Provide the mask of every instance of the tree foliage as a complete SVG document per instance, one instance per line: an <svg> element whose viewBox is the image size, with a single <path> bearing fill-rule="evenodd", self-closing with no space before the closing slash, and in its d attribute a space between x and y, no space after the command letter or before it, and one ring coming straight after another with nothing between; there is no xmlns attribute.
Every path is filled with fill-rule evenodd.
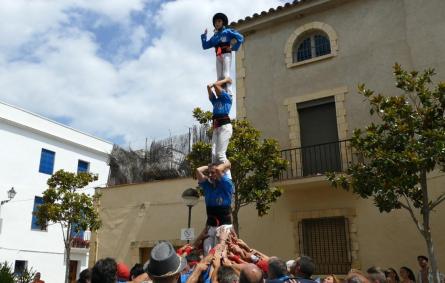
<svg viewBox="0 0 445 283"><path fill-rule="evenodd" d="M24 270L19 273L14 274L12 266L10 265L6 262L2 262L1 264L0 262L0 282L3 283L31 283L33 280L35 273L35 271L31 268L29 268L25 266Z"/></svg>
<svg viewBox="0 0 445 283"><path fill-rule="evenodd" d="M287 161L281 158L279 146L277 141L273 139L265 139L261 140L261 133L257 130L246 120L232 120L233 134L227 150L227 155L232 165L231 172L233 181L235 186L235 192L232 217L233 216L235 229L238 231L238 213L241 208L250 204L255 204L259 217L267 214L272 204L281 196L282 192L279 188L271 186L271 181L279 176L280 172L286 169ZM211 159L211 144L203 142L198 142L193 145L192 152L188 155L188 160L193 170L200 166L210 163ZM206 111L196 108L192 115L202 124L206 124L210 123L212 116L211 112ZM211 128L208 134L211 136Z"/></svg>
<svg viewBox="0 0 445 283"><path fill-rule="evenodd" d="M47 181L49 188L43 192L43 204L39 206L35 214L37 217L39 225L44 226L49 222L55 223L59 223L66 227L70 226L76 232L89 229L93 231L98 229L101 224L98 212L94 206L94 202L98 199L99 195L90 196L84 193L78 191L90 183L97 180L98 176L91 173L80 173L76 174L62 170L58 170Z"/></svg>
<svg viewBox="0 0 445 283"><path fill-rule="evenodd" d="M89 230L94 231L100 228L101 224L99 214L93 203L101 196L97 194L90 196L85 193L80 191L90 183L98 179L97 175L85 172L76 174L62 170L58 170L47 181L49 188L43 192L43 203L37 209L35 213L38 223L43 227L47 226L48 222L53 223L60 224L64 230L63 234L66 256L66 271L65 282L68 282L68 276L71 246L73 239L72 232L76 233L82 230Z"/></svg>
<svg viewBox="0 0 445 283"><path fill-rule="evenodd" d="M4 263L0 263L0 282L5 283L14 283L14 275L11 266L6 262L2 262Z"/></svg>
<svg viewBox="0 0 445 283"><path fill-rule="evenodd" d="M327 174L333 186L349 190L359 195L363 198L373 198L375 204L381 212L389 212L395 209L404 208L409 212L419 231L426 240L430 257L434 256L432 247L431 230L429 218L430 212L445 200L445 192L440 193L438 197L431 200L427 184L427 175L435 169L445 171L445 83L440 83L431 88L434 70L429 69L420 73L416 71L407 72L399 65L395 63L394 72L397 88L401 90L403 94L392 96L384 96L369 89L363 84L359 86L359 92L370 102L370 114L377 118L377 122L372 123L364 129L356 129L353 133L351 145L363 161L351 165L345 174ZM421 214L422 219L418 219L416 211Z"/></svg>

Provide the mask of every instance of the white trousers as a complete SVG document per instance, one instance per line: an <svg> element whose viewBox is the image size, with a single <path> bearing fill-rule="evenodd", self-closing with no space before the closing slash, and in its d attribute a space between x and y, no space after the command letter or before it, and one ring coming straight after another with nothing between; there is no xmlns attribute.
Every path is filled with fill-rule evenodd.
<svg viewBox="0 0 445 283"><path fill-rule="evenodd" d="M212 163L224 163L227 159L226 153L230 138L231 138L233 130L231 124L229 123L213 129L212 140Z"/></svg>
<svg viewBox="0 0 445 283"><path fill-rule="evenodd" d="M231 230L234 226L230 224L226 225L222 225L217 227L213 226L209 226L207 234L208 234L208 237L203 241L203 245L204 255L206 256L212 248L216 246L217 243L219 243L219 237L222 232L225 231Z"/></svg>
<svg viewBox="0 0 445 283"><path fill-rule="evenodd" d="M233 79L230 75L231 67L232 55L231 51L230 53L224 53L218 56L216 56L216 62L217 80L221 80L226 78L229 77ZM227 89L230 94L232 93L231 88L231 84L227 84Z"/></svg>

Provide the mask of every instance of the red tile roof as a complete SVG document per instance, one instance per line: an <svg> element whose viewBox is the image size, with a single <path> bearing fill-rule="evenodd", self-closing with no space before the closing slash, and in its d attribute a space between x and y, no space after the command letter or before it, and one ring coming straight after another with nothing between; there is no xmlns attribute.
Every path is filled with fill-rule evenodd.
<svg viewBox="0 0 445 283"><path fill-rule="evenodd" d="M277 8L271 8L267 11L262 11L260 14L256 13L251 16L248 16L243 19L239 19L238 21L230 23L230 26L234 26L252 21L262 17L286 10L290 8L295 6L300 5L306 2L313 1L311 0L294 0L294 1L286 3L284 5L276 7Z"/></svg>

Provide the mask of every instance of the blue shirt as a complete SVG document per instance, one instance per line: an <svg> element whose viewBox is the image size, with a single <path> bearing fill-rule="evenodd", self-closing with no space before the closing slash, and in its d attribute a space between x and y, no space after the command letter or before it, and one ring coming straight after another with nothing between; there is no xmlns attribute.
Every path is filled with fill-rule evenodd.
<svg viewBox="0 0 445 283"><path fill-rule="evenodd" d="M227 91L223 90L222 90L218 98L217 99L215 95L211 95L210 100L213 106L213 115L216 116L225 116L229 114L232 104L232 97Z"/></svg>
<svg viewBox="0 0 445 283"><path fill-rule="evenodd" d="M203 49L208 49L213 47L217 47L220 43L230 43L232 39L236 39L236 43L230 48L234 51L237 51L242 43L244 42L244 38L240 33L233 29L227 28L222 28L222 30L215 32L215 33L207 42L207 35L202 33L201 37L202 45Z"/></svg>
<svg viewBox="0 0 445 283"><path fill-rule="evenodd" d="M234 186L232 181L225 173L218 182L217 179L215 188L212 183L207 180L199 183L204 192L206 206L230 206L232 201L232 196L234 192Z"/></svg>
<svg viewBox="0 0 445 283"><path fill-rule="evenodd" d="M210 276L209 272L210 268L206 268L208 269L206 270L201 273L201 277L203 278L203 282L206 283L211 283ZM193 272L194 270L194 268L189 271L183 274L181 274L180 279L181 283L186 283L186 282Z"/></svg>

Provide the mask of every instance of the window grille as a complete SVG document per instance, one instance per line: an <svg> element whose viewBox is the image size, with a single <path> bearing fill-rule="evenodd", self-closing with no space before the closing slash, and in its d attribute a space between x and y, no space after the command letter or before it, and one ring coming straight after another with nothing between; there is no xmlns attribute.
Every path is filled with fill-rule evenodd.
<svg viewBox="0 0 445 283"><path fill-rule="evenodd" d="M329 39L325 36L321 35L316 35L314 36L315 50L316 56L322 56L328 54L332 53L331 52Z"/></svg>
<svg viewBox="0 0 445 283"><path fill-rule="evenodd" d="M84 161L80 160L78 160L78 166L77 171L78 173L85 172L89 172L89 162Z"/></svg>
<svg viewBox="0 0 445 283"><path fill-rule="evenodd" d="M309 256L314 260L316 267L315 274L347 274L351 268L352 263L348 219L344 217L329 217L325 218L304 219L299 222L299 237L300 253Z"/></svg>
<svg viewBox="0 0 445 283"><path fill-rule="evenodd" d="M43 227L38 223L37 216L33 214L36 212L38 207L42 204L43 204L43 198L38 196L35 196L34 203L32 218L31 229L34 230L46 230L46 227Z"/></svg>
<svg viewBox="0 0 445 283"><path fill-rule="evenodd" d="M331 53L331 49L329 37L325 35L317 33L318 34L312 34L308 36L297 42L297 43L294 47L293 58L293 62L299 62L313 58L329 54Z"/></svg>
<svg viewBox="0 0 445 283"><path fill-rule="evenodd" d="M45 149L42 148L40 162L39 171L40 173L51 174L49 175L53 174L54 167L55 153L55 152Z"/></svg>
<svg viewBox="0 0 445 283"><path fill-rule="evenodd" d="M301 61L306 60L312 58L311 47L311 38L309 37L302 41L298 47L297 54L297 61Z"/></svg>

